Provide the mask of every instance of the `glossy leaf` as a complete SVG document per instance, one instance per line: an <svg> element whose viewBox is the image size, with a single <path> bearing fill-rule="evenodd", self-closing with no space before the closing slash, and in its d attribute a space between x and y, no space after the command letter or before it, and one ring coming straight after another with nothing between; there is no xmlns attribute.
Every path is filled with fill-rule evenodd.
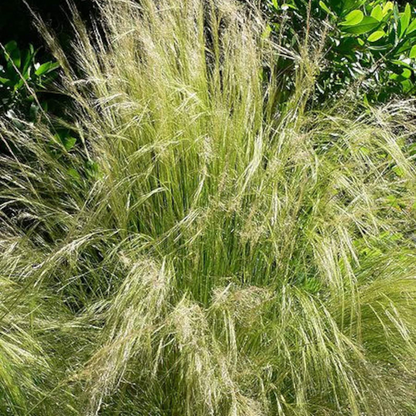
<svg viewBox="0 0 416 416"><path fill-rule="evenodd" d="M389 11L393 10L394 6L392 2L390 1L388 1L384 6L382 12L384 17Z"/></svg>
<svg viewBox="0 0 416 416"><path fill-rule="evenodd" d="M36 70L35 74L38 76L41 76L46 74L58 68L59 66L59 64L57 63L51 62L47 62L43 64Z"/></svg>
<svg viewBox="0 0 416 416"><path fill-rule="evenodd" d="M414 19L409 25L407 29L406 34L408 35L416 30L416 19Z"/></svg>
<svg viewBox="0 0 416 416"><path fill-rule="evenodd" d="M367 40L370 42L375 42L379 40L380 39L385 36L385 32L382 30L380 31L376 31L371 34L368 38Z"/></svg>
<svg viewBox="0 0 416 416"><path fill-rule="evenodd" d="M413 70L413 68L409 65L410 64L402 60L392 60L391 63L407 68L411 70Z"/></svg>
<svg viewBox="0 0 416 416"><path fill-rule="evenodd" d="M343 22L339 25L346 26L354 26L358 24L364 19L364 15L362 11L360 10L354 10L347 15L344 22Z"/></svg>
<svg viewBox="0 0 416 416"><path fill-rule="evenodd" d="M374 18L370 16L365 16L361 21L361 22L353 26L348 26L343 28L344 33L345 32L350 33L358 35L363 34L370 32L379 26L380 22Z"/></svg>
<svg viewBox="0 0 416 416"><path fill-rule="evenodd" d="M383 13L382 9L380 5L378 5L372 10L371 14L371 18L372 17L380 21L383 19Z"/></svg>
<svg viewBox="0 0 416 416"><path fill-rule="evenodd" d="M411 12L410 5L408 4L406 4L405 10L400 19L399 26L399 37L402 38L406 30L409 25L411 17Z"/></svg>
<svg viewBox="0 0 416 416"><path fill-rule="evenodd" d="M319 5L323 10L329 14L334 14L331 11L322 0L321 2L320 0Z"/></svg>

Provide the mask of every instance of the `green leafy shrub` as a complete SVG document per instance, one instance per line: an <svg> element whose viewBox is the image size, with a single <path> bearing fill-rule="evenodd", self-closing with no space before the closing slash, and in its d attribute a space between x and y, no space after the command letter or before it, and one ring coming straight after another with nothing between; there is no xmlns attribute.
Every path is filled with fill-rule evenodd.
<svg viewBox="0 0 416 416"><path fill-rule="evenodd" d="M37 60L37 53L31 44L27 49L20 49L14 40L1 47L0 54L0 109L3 113L10 112L13 114L23 115L30 120L37 120L39 111L48 109L48 101L36 98L38 93L45 90L57 76L58 63L50 61L40 64Z"/></svg>
<svg viewBox="0 0 416 416"><path fill-rule="evenodd" d="M302 57L263 37L265 27L256 9L245 9L233 1L177 0L126 2L108 0L101 2L107 44L97 32L89 34L75 13L77 66L83 77L77 76L52 36L47 36L63 70L65 93L76 100L75 123L66 127L80 138L80 145L67 149L61 143L62 158L50 154L55 134L45 122L25 123L22 129L8 119L0 119L0 135L16 143L13 155L0 157L0 268L1 272L0 377L1 412L19 415L127 415L206 416L411 415L415 414L416 292L415 243L411 234L415 228L415 169L409 141L416 133L413 101L400 101L377 107L366 106L357 117L357 101L336 101L329 110L313 111L307 106L315 88L318 60L304 53ZM279 57L290 54L296 67L293 90L285 106L280 108ZM86 173L81 151L89 156L93 174Z"/></svg>
<svg viewBox="0 0 416 416"><path fill-rule="evenodd" d="M28 128L27 122L47 122L52 132L49 145L49 156L68 162L68 175L77 181L81 175L94 176L96 167L85 152L76 156L84 161L83 172L78 172L72 165L70 154L80 139L72 127L68 109L74 106L70 99L58 84L54 87L53 82L58 80L58 70L60 66L58 62L50 60L41 64L37 58L37 53L31 44L27 49L20 49L15 41L11 41L3 47L0 56L0 111L14 123L22 133ZM0 145L0 152L10 154L15 148L15 143L5 136Z"/></svg>
<svg viewBox="0 0 416 416"><path fill-rule="evenodd" d="M270 26L283 37L281 42L295 46L299 39L299 33L305 33L305 27L313 25L314 31L322 32L322 52L325 58L322 62L323 66L317 84L317 96L321 101L336 96L341 96L353 90L368 101L386 101L394 95L410 95L414 94L416 45L416 13L409 3L400 6L395 2L380 0L373 1L351 0L340 1L336 0L316 1L294 0L283 5L275 1L268 2L268 13L275 22Z"/></svg>

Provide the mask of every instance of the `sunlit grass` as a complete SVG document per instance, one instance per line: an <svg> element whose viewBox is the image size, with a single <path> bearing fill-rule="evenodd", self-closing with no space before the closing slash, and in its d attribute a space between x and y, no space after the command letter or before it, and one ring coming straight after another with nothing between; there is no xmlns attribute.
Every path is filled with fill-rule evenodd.
<svg viewBox="0 0 416 416"><path fill-rule="evenodd" d="M65 73L63 90L75 100L73 133L79 137L76 148L68 152L58 146L49 125L16 124L16 120L0 120L1 139L13 144L10 155L1 157L1 250L0 409L4 414L23 415L234 415L412 415L415 411L415 370L416 294L414 241L415 217L415 167L407 147L416 130L413 101L356 111L356 103L346 100L326 109L315 110L307 104L319 66L319 53L306 45L301 56L290 53L297 66L295 93L285 105L276 106L280 86L274 64L281 54L289 53L262 36L264 26L255 9L245 9L230 0L105 1L101 2L106 40L88 33L75 14L77 70L45 31Z"/></svg>

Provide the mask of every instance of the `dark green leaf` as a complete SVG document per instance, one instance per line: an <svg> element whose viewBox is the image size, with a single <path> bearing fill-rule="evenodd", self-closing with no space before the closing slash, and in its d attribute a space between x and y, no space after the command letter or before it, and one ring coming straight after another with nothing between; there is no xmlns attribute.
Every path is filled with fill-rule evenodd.
<svg viewBox="0 0 416 416"><path fill-rule="evenodd" d="M13 40L9 42L4 46L4 48L7 52L9 54L16 49L17 49L17 42Z"/></svg>
<svg viewBox="0 0 416 416"><path fill-rule="evenodd" d="M17 46L17 43L14 41L12 41L5 45L6 54L6 60L9 61L13 62L14 65L18 68L20 68L21 62L21 55L20 51Z"/></svg>
<svg viewBox="0 0 416 416"><path fill-rule="evenodd" d="M30 77L31 69L31 65L33 62L34 55L33 48L32 46L29 50L26 50L24 54L23 62L22 71L21 70L23 76L26 80Z"/></svg>
<svg viewBox="0 0 416 416"><path fill-rule="evenodd" d="M35 74L38 76L41 76L50 72L58 68L59 67L59 63L49 62L47 62L43 64L36 70Z"/></svg>

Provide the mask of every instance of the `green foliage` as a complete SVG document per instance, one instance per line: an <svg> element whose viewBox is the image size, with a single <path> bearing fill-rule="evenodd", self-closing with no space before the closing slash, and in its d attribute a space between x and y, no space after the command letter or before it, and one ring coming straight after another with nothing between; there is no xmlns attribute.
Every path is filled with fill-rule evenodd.
<svg viewBox="0 0 416 416"><path fill-rule="evenodd" d="M313 25L314 30L324 30L325 34L320 41L325 43L323 49L326 65L321 72L317 85L319 98L324 100L337 95L345 95L351 88L370 102L387 100L393 95L412 95L415 90L415 64L416 13L409 3L400 6L395 2L382 0L372 1L340 1L336 0L312 1L310 10L306 1L294 0L291 8L277 7L274 3L269 10L269 15L281 22L276 29L282 30L285 41L291 37L298 37L306 25ZM321 29L324 21L327 29Z"/></svg>
<svg viewBox="0 0 416 416"><path fill-rule="evenodd" d="M47 110L48 106L48 101L44 99L37 99L37 94L46 89L57 76L58 63L50 61L40 64L37 60L37 53L31 44L27 49L20 49L15 41L11 41L4 46L1 44L0 57L0 110L4 113L9 111L13 115L20 114L33 121L38 118L39 112Z"/></svg>
<svg viewBox="0 0 416 416"><path fill-rule="evenodd" d="M35 123L1 117L0 135L15 145L10 154L0 156L0 406L1 414L44 416L66 415L255 416L369 416L414 415L416 411L416 278L414 231L416 227L414 148L410 140L416 133L414 101L399 101L376 107L352 100L333 101L327 110L312 110L309 105L319 76L319 55L298 54L264 35L266 28L256 9L245 9L232 0L152 0L132 1L105 0L101 4L104 40L98 31L90 34L74 11L74 49L78 71L74 71L53 36L43 31L62 68L65 93L76 101L72 123L51 124L46 117ZM290 92L279 80L283 55L296 67ZM289 97L284 106L279 105L283 96Z"/></svg>
<svg viewBox="0 0 416 416"><path fill-rule="evenodd" d="M15 41L11 41L3 47L0 56L0 110L6 116L23 132L27 129L27 124L20 119L30 122L37 122L49 120L52 116L55 120L50 124L50 128L53 133L50 138L49 149L50 156L67 162L69 175L75 180L81 175L95 176L88 154L78 155L84 162L83 173L77 172L72 166L69 154L81 140L74 130L67 126L65 120L68 116L62 108L68 104L68 100L57 87L54 91L52 84L58 77L59 63L52 60L42 63L38 62L37 53L31 44L27 49L20 49ZM0 146L0 153L10 153L15 145L8 137L4 137ZM60 103L56 104L56 99L49 98L53 94L57 96ZM57 116L62 114L63 120Z"/></svg>

